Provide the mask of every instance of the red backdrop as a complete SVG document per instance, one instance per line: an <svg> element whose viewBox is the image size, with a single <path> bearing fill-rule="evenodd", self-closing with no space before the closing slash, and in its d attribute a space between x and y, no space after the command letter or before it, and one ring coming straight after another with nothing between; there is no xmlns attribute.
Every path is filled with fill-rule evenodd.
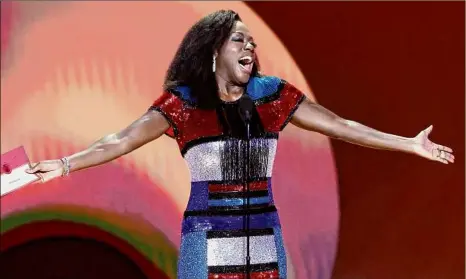
<svg viewBox="0 0 466 279"><path fill-rule="evenodd" d="M464 107L465 101L464 72L464 2L378 2L341 3L331 2L247 2L276 33L288 48L310 84L319 103L343 116L382 130L410 137L431 124L435 125L431 136L434 141L451 146L456 151L456 164L446 166L403 154L370 150L336 141L332 141L339 175L341 211L340 244L333 279L355 278L374 279L457 279L464 278L464 153Z"/></svg>

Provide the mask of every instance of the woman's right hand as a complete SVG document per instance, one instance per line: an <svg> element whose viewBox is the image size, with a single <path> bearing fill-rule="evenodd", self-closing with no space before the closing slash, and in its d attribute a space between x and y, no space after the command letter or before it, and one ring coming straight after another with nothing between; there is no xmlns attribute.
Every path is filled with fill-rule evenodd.
<svg viewBox="0 0 466 279"><path fill-rule="evenodd" d="M40 177L42 182L46 182L55 178L62 176L64 170L64 166L62 161L60 160L46 160L48 161L43 161L36 163L31 164L31 168L26 170L27 173L34 174L38 175Z"/></svg>

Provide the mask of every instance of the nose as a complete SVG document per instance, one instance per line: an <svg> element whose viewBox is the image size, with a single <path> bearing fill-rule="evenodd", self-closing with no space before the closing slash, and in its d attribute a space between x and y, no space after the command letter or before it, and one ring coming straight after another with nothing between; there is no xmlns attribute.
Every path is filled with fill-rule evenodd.
<svg viewBox="0 0 466 279"><path fill-rule="evenodd" d="M253 43L252 43L248 41L247 43L246 41L246 44L244 48L246 50L254 50L254 46Z"/></svg>

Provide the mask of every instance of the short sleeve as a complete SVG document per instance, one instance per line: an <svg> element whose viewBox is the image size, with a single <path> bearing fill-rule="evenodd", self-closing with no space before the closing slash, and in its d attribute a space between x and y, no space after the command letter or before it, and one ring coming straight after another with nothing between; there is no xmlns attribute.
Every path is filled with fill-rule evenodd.
<svg viewBox="0 0 466 279"><path fill-rule="evenodd" d="M290 121L294 113L305 98L305 94L291 84L285 81L281 80L280 84L277 89L276 92L268 97L269 101L262 102L257 108L265 129L271 132L279 132L283 130Z"/></svg>
<svg viewBox="0 0 466 279"><path fill-rule="evenodd" d="M290 121L293 115L305 98L305 94L301 91L289 83L284 81L283 87L279 95L278 99L279 113L278 117L279 125L279 130L282 131Z"/></svg>
<svg viewBox="0 0 466 279"><path fill-rule="evenodd" d="M182 120L181 117L182 116L183 102L176 96L170 92L165 92L157 99L156 99L150 107L149 110L153 110L157 111L163 115L166 119L170 125L170 128L164 133L172 138L177 137L179 132L178 127Z"/></svg>

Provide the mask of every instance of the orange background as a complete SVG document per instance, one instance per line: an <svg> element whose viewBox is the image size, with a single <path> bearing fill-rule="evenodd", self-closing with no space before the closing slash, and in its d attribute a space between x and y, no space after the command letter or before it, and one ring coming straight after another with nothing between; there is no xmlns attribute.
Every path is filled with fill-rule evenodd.
<svg viewBox="0 0 466 279"><path fill-rule="evenodd" d="M205 15L221 8L229 8L237 11L250 28L258 44L263 46L258 50L264 74L278 76L290 82L314 99L310 87L289 52L263 20L242 2L177 2L137 1L117 2L101 1L45 2L10 2L13 8L10 33L2 58L2 152L23 144L32 161L61 157L83 149L103 135L120 130L145 112L152 103L161 93L164 74L183 36L192 24ZM123 239L130 244L170 277L174 277L173 251L179 244L182 215L190 192L189 173L175 141L165 136L117 160L101 166L73 174L68 178L24 188L2 198L2 219L18 227L24 222L36 222L56 216L75 222L95 226ZM336 251L339 214L336 173L329 140L322 135L303 131L289 124L280 137L273 177L274 195L281 219L288 262L288 278L329 278ZM9 235L20 235L11 229ZM90 253L81 250L82 255Z"/></svg>

